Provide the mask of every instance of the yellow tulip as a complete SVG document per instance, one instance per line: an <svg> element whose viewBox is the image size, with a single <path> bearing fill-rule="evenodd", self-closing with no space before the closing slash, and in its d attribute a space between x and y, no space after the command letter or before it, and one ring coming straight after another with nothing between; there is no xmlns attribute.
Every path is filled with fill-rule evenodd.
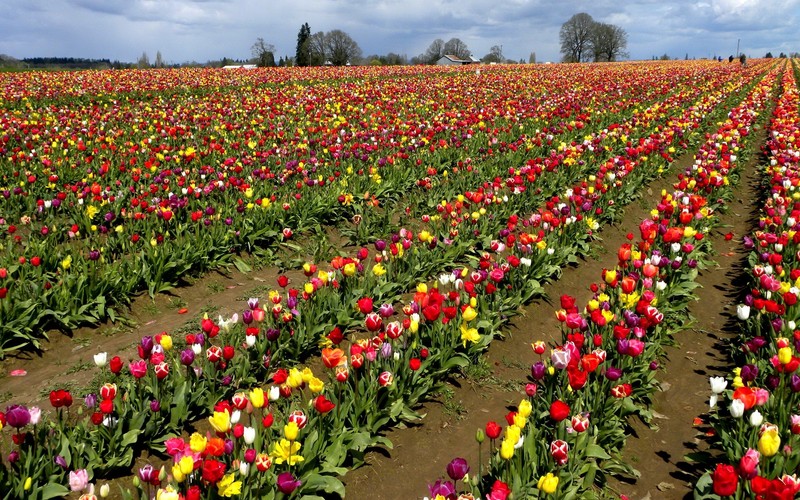
<svg viewBox="0 0 800 500"><path fill-rule="evenodd" d="M190 456L183 456L177 464L182 474L187 475L193 471L194 467L194 459Z"/></svg>
<svg viewBox="0 0 800 500"><path fill-rule="evenodd" d="M186 476L182 471L179 464L173 464L172 467L172 474L175 481L179 483L183 482L186 478Z"/></svg>
<svg viewBox="0 0 800 500"><path fill-rule="evenodd" d="M196 432L191 435L190 440L190 448L192 452L197 453L201 453L205 450L207 443L207 438Z"/></svg>
<svg viewBox="0 0 800 500"><path fill-rule="evenodd" d="M167 334L162 334L160 338L160 344L164 350L170 350L173 346L173 341L171 336Z"/></svg>
<svg viewBox="0 0 800 500"><path fill-rule="evenodd" d="M781 442L777 427L774 426L770 426L762 433L758 441L758 450L763 456L768 457L774 456L779 450Z"/></svg>
<svg viewBox="0 0 800 500"><path fill-rule="evenodd" d="M325 385L323 381L316 377L314 377L309 381L308 386L312 393L319 393L323 391Z"/></svg>
<svg viewBox="0 0 800 500"><path fill-rule="evenodd" d="M302 386L303 382L303 376L301 371L296 368L291 368L288 375L287 384L294 389Z"/></svg>
<svg viewBox="0 0 800 500"><path fill-rule="evenodd" d="M788 363L792 360L792 349L789 347L783 347L778 350L778 358L780 363L784 365Z"/></svg>
<svg viewBox="0 0 800 500"><path fill-rule="evenodd" d="M291 421L287 423L284 427L284 434L287 440L293 441L297 439L299 432L299 428L296 422Z"/></svg>
<svg viewBox="0 0 800 500"><path fill-rule="evenodd" d="M513 457L514 453L514 447L515 443L507 439L504 439L501 444L500 453L501 458L506 459L504 460L509 460Z"/></svg>
<svg viewBox="0 0 800 500"><path fill-rule="evenodd" d="M225 497L229 497L241 494L242 481L234 481L234 474L227 474L221 479L217 485L218 492L220 496Z"/></svg>
<svg viewBox="0 0 800 500"><path fill-rule="evenodd" d="M262 408L265 403L265 397L264 392L262 388L253 388L249 393L249 398L251 403L254 408Z"/></svg>
<svg viewBox="0 0 800 500"><path fill-rule="evenodd" d="M471 306L467 306L464 310L462 314L462 318L466 321L468 322L474 320L477 316L477 311Z"/></svg>
<svg viewBox="0 0 800 500"><path fill-rule="evenodd" d="M547 494L552 494L556 491L559 482L559 478L549 471L545 476L540 477L539 482L538 480L537 488Z"/></svg>
<svg viewBox="0 0 800 500"><path fill-rule="evenodd" d="M522 415L523 417L528 418L532 411L532 406L529 400L525 399L526 400L522 400L518 406L518 414Z"/></svg>
<svg viewBox="0 0 800 500"><path fill-rule="evenodd" d="M208 418L210 424L215 431L221 433L226 433L231 429L230 415L227 411L217 412L215 411L212 416Z"/></svg>

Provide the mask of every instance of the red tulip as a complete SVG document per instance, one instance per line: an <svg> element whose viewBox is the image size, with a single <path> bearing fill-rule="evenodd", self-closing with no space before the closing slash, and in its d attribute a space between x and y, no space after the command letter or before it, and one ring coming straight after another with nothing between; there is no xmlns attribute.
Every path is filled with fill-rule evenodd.
<svg viewBox="0 0 800 500"><path fill-rule="evenodd" d="M319 395L315 400L314 404L315 408L319 413L324 414L330 412L336 405L325 397L324 395Z"/></svg>
<svg viewBox="0 0 800 500"><path fill-rule="evenodd" d="M493 440L498 438L502 434L502 429L497 423L493 421L489 421L486 425L485 430L486 436Z"/></svg>
<svg viewBox="0 0 800 500"><path fill-rule="evenodd" d="M569 406L564 402L560 400L556 400L551 404L550 409L550 416L554 421L559 422L565 419L569 416L570 410Z"/></svg>
<svg viewBox="0 0 800 500"><path fill-rule="evenodd" d="M730 496L736 493L738 485L738 475L732 465L719 463L717 466L712 475L713 483L713 490L715 494L722 496Z"/></svg>
<svg viewBox="0 0 800 500"><path fill-rule="evenodd" d="M51 405L55 408L59 408L64 406L68 407L72 405L73 400L71 395L69 391L61 389L52 391L51 391L49 399L50 399Z"/></svg>
<svg viewBox="0 0 800 500"><path fill-rule="evenodd" d="M202 478L209 483L215 484L220 481L225 474L226 465L223 463L213 459L207 459L203 462L202 471Z"/></svg>
<svg viewBox="0 0 800 500"><path fill-rule="evenodd" d="M368 297L363 297L357 301L357 306L360 312L365 315L371 313L373 310L373 299Z"/></svg>
<svg viewBox="0 0 800 500"><path fill-rule="evenodd" d="M111 372L117 375L120 373L123 367L123 362L119 356L114 356L109 362L109 367Z"/></svg>

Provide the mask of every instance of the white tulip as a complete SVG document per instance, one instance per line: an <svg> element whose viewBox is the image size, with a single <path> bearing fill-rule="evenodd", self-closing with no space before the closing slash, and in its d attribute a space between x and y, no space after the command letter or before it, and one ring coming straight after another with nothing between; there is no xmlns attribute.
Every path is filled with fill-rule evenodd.
<svg viewBox="0 0 800 500"><path fill-rule="evenodd" d="M738 399L736 399L731 402L729 409L731 414L734 418L741 418L744 413L744 403Z"/></svg>
<svg viewBox="0 0 800 500"><path fill-rule="evenodd" d="M256 336L254 335L246 335L246 344L248 347L252 347L255 345L256 341Z"/></svg>
<svg viewBox="0 0 800 500"><path fill-rule="evenodd" d="M718 394L714 393L711 394L709 401L709 405L710 409L711 409L715 408L718 402Z"/></svg>
<svg viewBox="0 0 800 500"><path fill-rule="evenodd" d="M760 426L763 421L763 417L761 413L757 410L754 410L750 415L750 424L755 427L756 427Z"/></svg>
<svg viewBox="0 0 800 500"><path fill-rule="evenodd" d="M246 426L248 427L244 427L243 434L243 438L245 443L248 445L252 444L254 441L256 436L256 432L254 427L252 427Z"/></svg>
<svg viewBox="0 0 800 500"><path fill-rule="evenodd" d="M269 392L269 397L270 401L277 401L280 397L280 390L278 386L271 386Z"/></svg>
<svg viewBox="0 0 800 500"><path fill-rule="evenodd" d="M105 366L107 363L107 352L101 352L99 353L98 353L93 356L94 362L96 366L101 368Z"/></svg>
<svg viewBox="0 0 800 500"><path fill-rule="evenodd" d="M744 321L748 319L750 315L750 306L749 306L745 304L741 304L737 305L737 316L739 320Z"/></svg>
<svg viewBox="0 0 800 500"><path fill-rule="evenodd" d="M719 376L717 377L711 377L709 378L711 389L714 394L721 394L727 387L728 382L723 377Z"/></svg>
<svg viewBox="0 0 800 500"><path fill-rule="evenodd" d="M234 410L230 417L230 421L233 425L239 422L241 417L241 411L237 409L238 410Z"/></svg>
<svg viewBox="0 0 800 500"><path fill-rule="evenodd" d="M656 282L656 288L658 291L662 291L666 289L667 285L665 281L660 280Z"/></svg>

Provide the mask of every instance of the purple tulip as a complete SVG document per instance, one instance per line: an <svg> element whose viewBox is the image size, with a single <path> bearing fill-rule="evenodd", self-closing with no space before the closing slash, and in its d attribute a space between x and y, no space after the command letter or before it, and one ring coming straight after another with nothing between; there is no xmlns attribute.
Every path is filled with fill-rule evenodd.
<svg viewBox="0 0 800 500"><path fill-rule="evenodd" d="M190 347L180 352L180 361L183 365L188 366L192 364L194 360L195 356L194 352Z"/></svg>
<svg viewBox="0 0 800 500"><path fill-rule="evenodd" d="M244 310L242 314L242 320L244 324L248 325L252 323L253 319L253 315L251 310Z"/></svg>
<svg viewBox="0 0 800 500"><path fill-rule="evenodd" d="M271 327L266 330L265 335L268 341L273 341L277 340L280 336L281 331L273 327Z"/></svg>
<svg viewBox="0 0 800 500"><path fill-rule="evenodd" d="M780 384L780 377L774 374L773 374L766 376L765 384L768 389L772 391L774 391Z"/></svg>
<svg viewBox="0 0 800 500"><path fill-rule="evenodd" d="M659 363L656 361L652 361L649 366L650 370L657 370L659 367Z"/></svg>
<svg viewBox="0 0 800 500"><path fill-rule="evenodd" d="M84 401L86 407L90 409L95 407L97 403L97 397L95 394L91 393L85 396Z"/></svg>
<svg viewBox="0 0 800 500"><path fill-rule="evenodd" d="M379 252L381 252L385 250L386 246L386 242L383 240L378 240L374 243L375 249Z"/></svg>
<svg viewBox="0 0 800 500"><path fill-rule="evenodd" d="M456 498L455 485L451 482L447 481L445 482L438 480L434 484L428 486L430 494L434 498L439 495L449 500L455 500Z"/></svg>
<svg viewBox="0 0 800 500"><path fill-rule="evenodd" d="M800 378L797 374L793 374L790 379L789 381L789 385L791 389L794 393L800 392Z"/></svg>
<svg viewBox="0 0 800 500"><path fill-rule="evenodd" d="M547 369L545 365L540 361L531 366L531 371L532 377L536 380L540 380L544 378Z"/></svg>
<svg viewBox="0 0 800 500"><path fill-rule="evenodd" d="M392 316L395 312L393 306L390 304L385 303L380 306L378 311L381 316L385 318Z"/></svg>
<svg viewBox="0 0 800 500"><path fill-rule="evenodd" d="M613 381L615 381L620 379L622 375L622 370L618 368L614 367L610 367L606 370L605 375L605 376L608 380Z"/></svg>
<svg viewBox="0 0 800 500"><path fill-rule="evenodd" d="M154 344L152 336L145 336L141 338L141 343L144 353L148 354L152 351Z"/></svg>
<svg viewBox="0 0 800 500"><path fill-rule="evenodd" d="M759 370L757 366L750 364L745 364L741 369L740 375L743 382L750 382L756 379L759 372Z"/></svg>
<svg viewBox="0 0 800 500"><path fill-rule="evenodd" d="M452 460L446 467L447 473L450 478L454 481L458 481L463 479L467 474L469 472L470 468L467 462L464 458L457 457Z"/></svg>
<svg viewBox="0 0 800 500"><path fill-rule="evenodd" d="M226 387L230 385L232 382L233 377L231 375L227 375L221 380L221 384Z"/></svg>
<svg viewBox="0 0 800 500"><path fill-rule="evenodd" d="M280 491L286 495L289 495L294 492L297 488L301 486L302 482L298 480L289 472L284 472L279 474L276 481L277 486Z"/></svg>
<svg viewBox="0 0 800 500"><path fill-rule="evenodd" d="M64 457L60 455L57 455L54 459L54 463L60 467L64 470L68 470L68 465Z"/></svg>
<svg viewBox="0 0 800 500"><path fill-rule="evenodd" d="M15 404L7 407L6 412L6 421L7 425L19 429L27 425L31 420L31 414L27 407Z"/></svg>
<svg viewBox="0 0 800 500"><path fill-rule="evenodd" d="M19 453L15 450L8 454L7 461L12 464L16 463L19 459L20 458Z"/></svg>
<svg viewBox="0 0 800 500"><path fill-rule="evenodd" d="M150 403L150 407L151 411L155 413L160 412L161 406L159 401L157 400L151 400Z"/></svg>
<svg viewBox="0 0 800 500"><path fill-rule="evenodd" d="M393 351L391 344L387 342L384 342L381 347L380 351L382 358L387 359L391 357L392 357Z"/></svg>
<svg viewBox="0 0 800 500"><path fill-rule="evenodd" d="M234 448L234 444L232 440L227 438L224 442L223 451L224 449L225 454L230 454L232 453Z"/></svg>
<svg viewBox="0 0 800 500"><path fill-rule="evenodd" d="M144 483L151 483L158 475L159 471L150 464L146 464L146 465L138 469L138 476L140 480Z"/></svg>

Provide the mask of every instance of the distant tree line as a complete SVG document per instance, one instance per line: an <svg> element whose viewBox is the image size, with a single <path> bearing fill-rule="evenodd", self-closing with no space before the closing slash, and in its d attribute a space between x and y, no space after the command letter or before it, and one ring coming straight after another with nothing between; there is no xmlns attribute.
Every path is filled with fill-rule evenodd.
<svg viewBox="0 0 800 500"><path fill-rule="evenodd" d="M598 62L618 60L627 56L626 50L627 46L627 34L623 28L615 25L597 22L587 13L580 13L574 15L562 25L559 35L561 47L562 61L567 62L582 62L593 61Z"/></svg>
<svg viewBox="0 0 800 500"><path fill-rule="evenodd" d="M112 67L112 62L108 59L94 59L67 57L34 57L30 58L24 58L20 61L30 68L52 68L75 69L107 69Z"/></svg>

